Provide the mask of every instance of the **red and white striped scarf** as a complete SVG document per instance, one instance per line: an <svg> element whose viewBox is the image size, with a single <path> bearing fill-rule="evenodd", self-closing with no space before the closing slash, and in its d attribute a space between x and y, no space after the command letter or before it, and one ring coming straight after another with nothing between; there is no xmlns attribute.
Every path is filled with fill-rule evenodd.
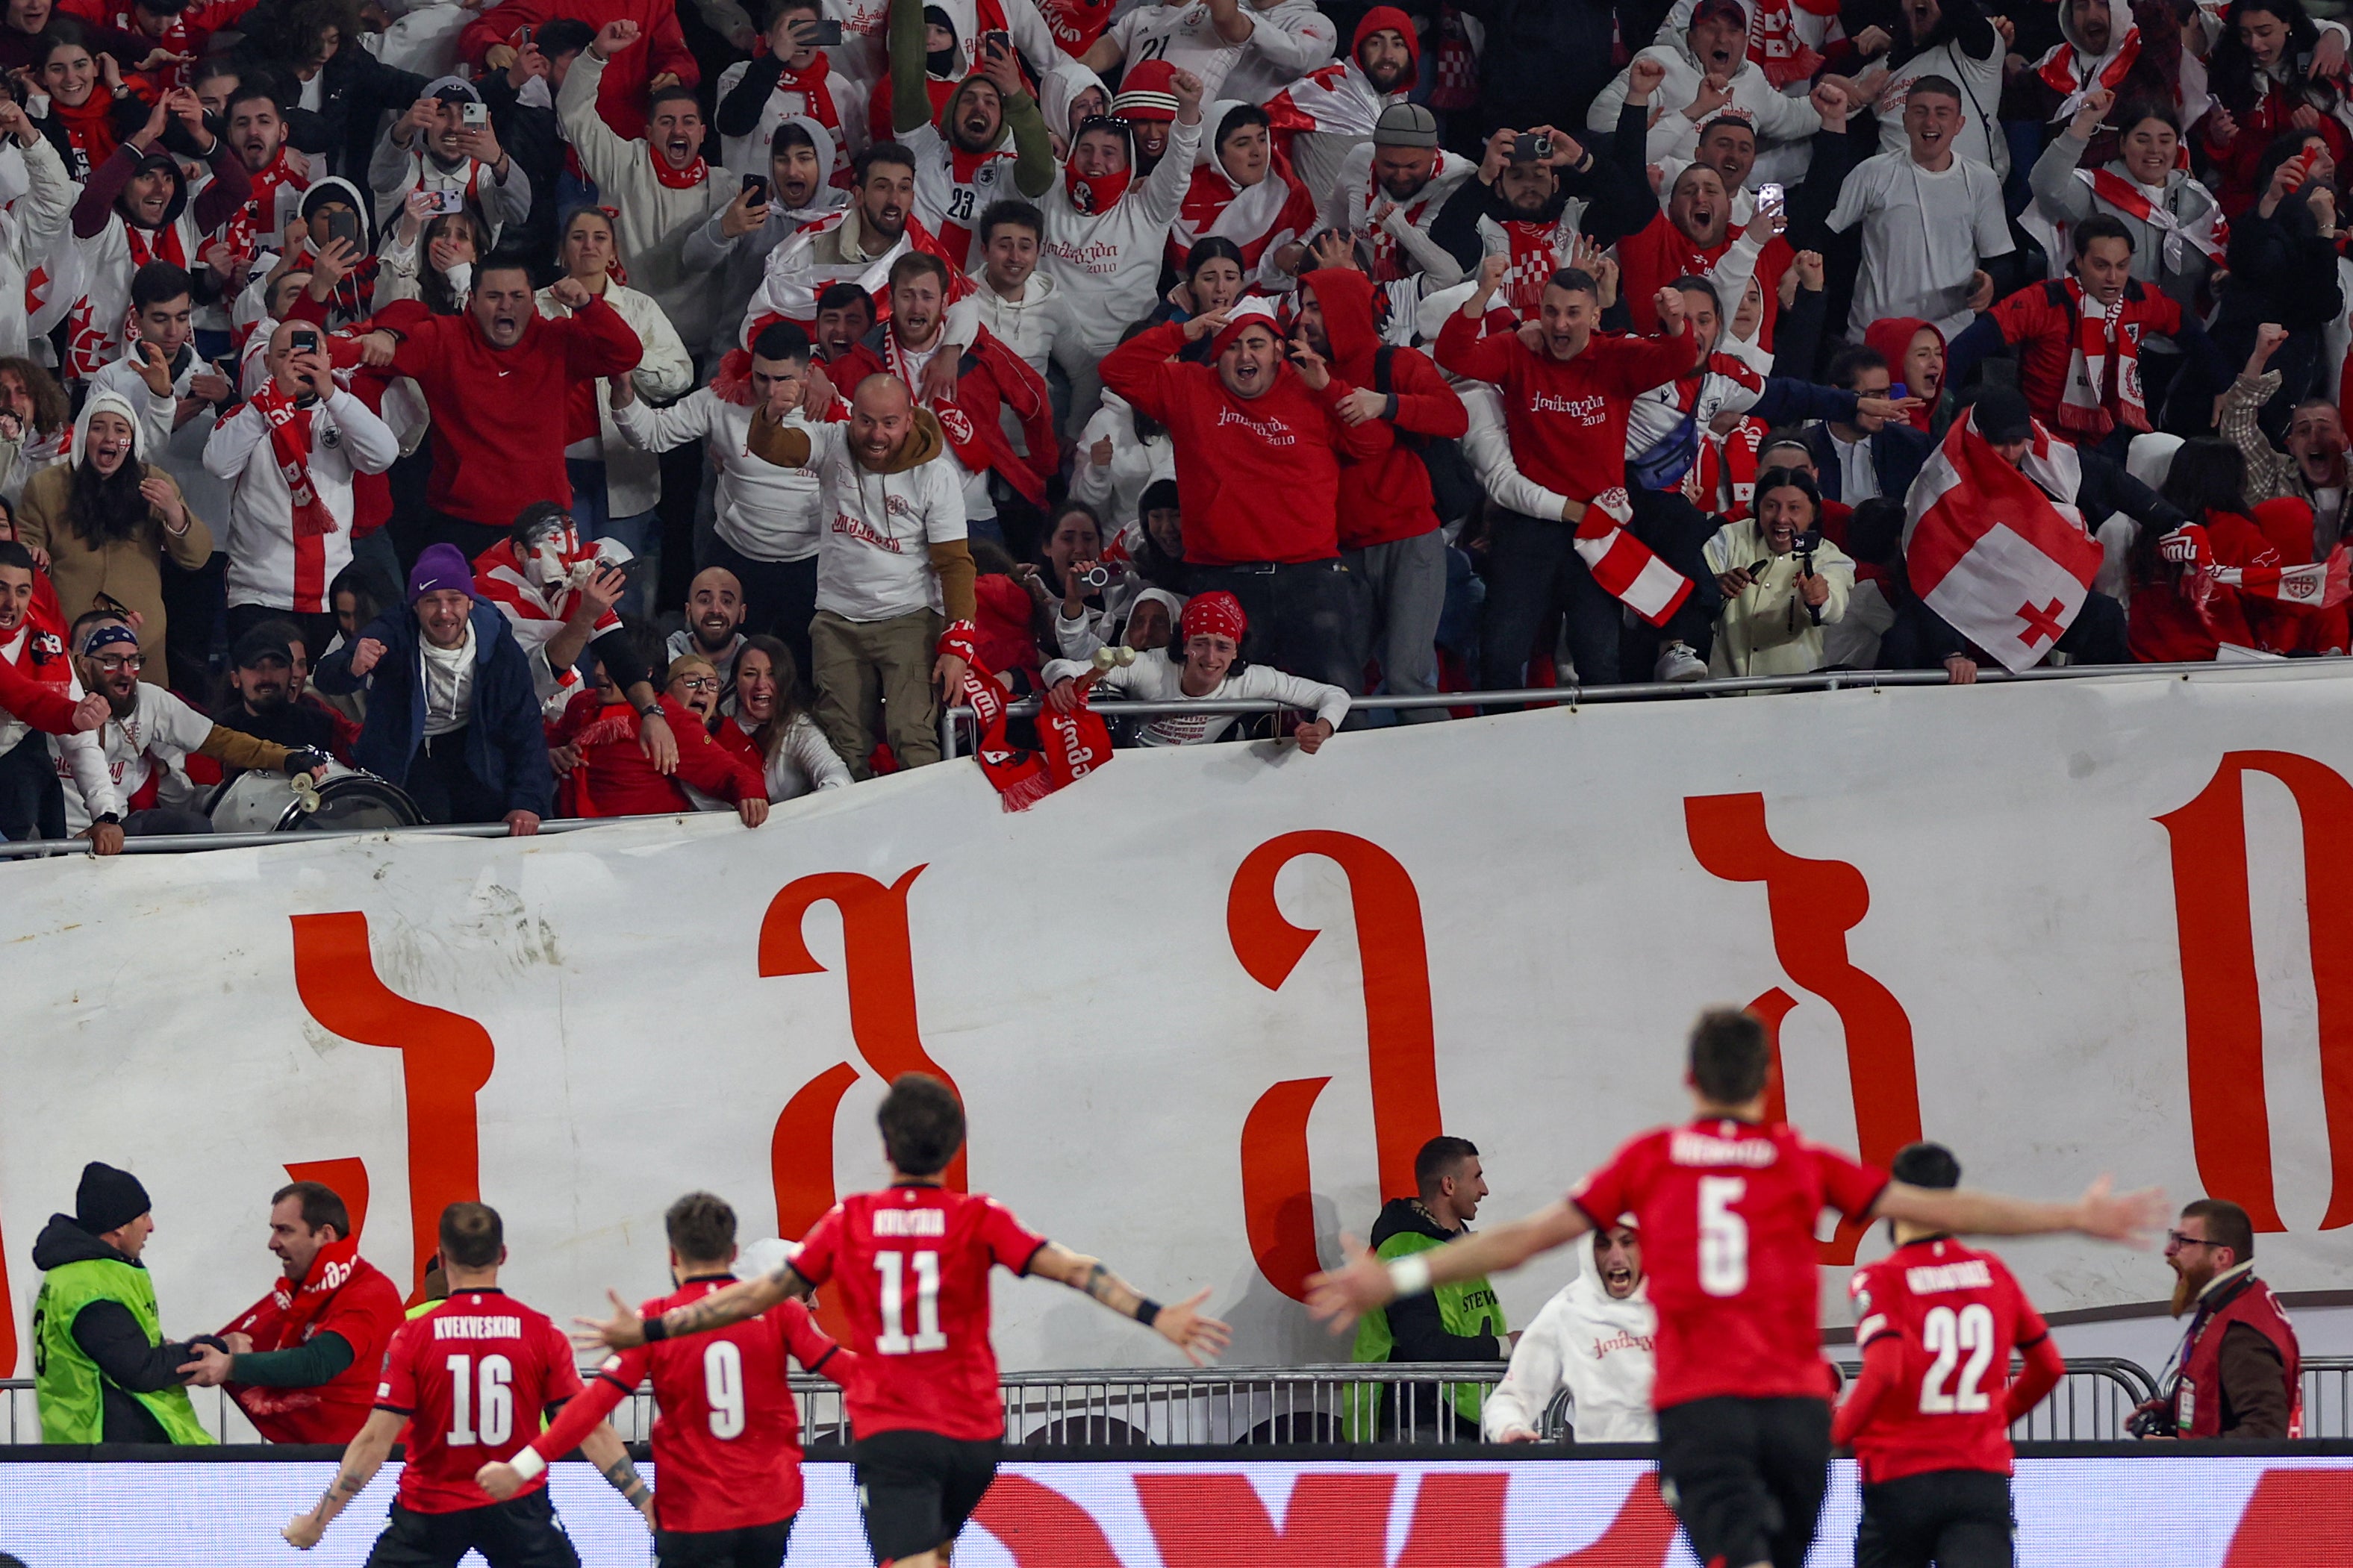
<svg viewBox="0 0 2353 1568"><path fill-rule="evenodd" d="M1822 34L1828 19L1836 19L1840 9L1837 0L1755 0L1751 6L1747 53L1776 89L1785 89L1793 82L1810 79L1824 63L1824 58L1807 41L1805 31ZM1809 29L1799 19L1800 14L1816 19Z"/></svg>
<svg viewBox="0 0 2353 1568"><path fill-rule="evenodd" d="M2140 45L2137 26L2127 26L2118 46L2104 59L2086 59L2073 45L2063 41L2046 53L2033 67L2036 76L2060 96L2059 107L2050 118L2054 121L2071 119L2093 90L2103 88L2115 91L2137 61Z"/></svg>
<svg viewBox="0 0 2353 1568"><path fill-rule="evenodd" d="M1573 233L1564 218L1548 223L1517 219L1504 220L1498 225L1507 240L1509 261L1504 282L1504 293L1513 312L1524 320L1535 318L1544 289L1550 277L1563 267Z"/></svg>
<svg viewBox="0 0 2353 1568"><path fill-rule="evenodd" d="M1376 283L1395 282L1406 277L1399 242L1385 224L1372 222L1372 215L1390 200L1383 189L1377 167L1368 175L1365 211L1369 228L1372 256L1369 275ZM1421 219L1437 198L1439 179L1445 174L1447 154L1443 153L1424 195L1407 204L1397 204L1399 216L1408 224L1419 227Z"/></svg>
<svg viewBox="0 0 2353 1568"><path fill-rule="evenodd" d="M1599 584L1655 626L1664 626L1691 593L1693 582L1665 563L1623 526L1631 520L1630 498L1621 486L1595 495L1577 524L1573 547Z"/></svg>
<svg viewBox="0 0 2353 1568"><path fill-rule="evenodd" d="M2149 431L2138 366L2140 323L2133 316L2129 289L2110 307L2103 307L2072 277L2063 280L2075 324L2071 358L2057 411L2059 426L2071 435L2102 439L2121 423L2137 431Z"/></svg>
<svg viewBox="0 0 2353 1568"><path fill-rule="evenodd" d="M2145 187L2105 166L2094 170L2075 169L2075 177L2090 188L2099 200L2162 234L2166 265L2174 271L2181 269L2181 247L2187 243L2218 266L2223 264L2229 241L2227 223L2217 202L2209 195L2207 212L2188 225L2149 197ZM2189 183L2203 193L2205 188L2193 180Z"/></svg>
<svg viewBox="0 0 2353 1568"><path fill-rule="evenodd" d="M1721 437L1704 434L1694 467L1686 476L1685 493L1696 507L1731 521L1746 520L1753 504L1758 470L1757 455L1770 429L1764 420L1746 418Z"/></svg>

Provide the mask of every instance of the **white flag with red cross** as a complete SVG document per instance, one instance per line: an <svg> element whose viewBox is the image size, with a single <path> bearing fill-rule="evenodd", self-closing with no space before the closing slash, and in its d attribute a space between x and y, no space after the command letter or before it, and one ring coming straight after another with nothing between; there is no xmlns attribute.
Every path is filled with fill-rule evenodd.
<svg viewBox="0 0 2353 1568"><path fill-rule="evenodd" d="M2035 423L2028 450L2016 467L2005 460L1976 429L1975 412L1955 423L1908 492L1905 554L1911 587L1930 609L2015 674L2041 662L2081 611L2104 555L2073 504L2082 474L2075 449Z"/></svg>

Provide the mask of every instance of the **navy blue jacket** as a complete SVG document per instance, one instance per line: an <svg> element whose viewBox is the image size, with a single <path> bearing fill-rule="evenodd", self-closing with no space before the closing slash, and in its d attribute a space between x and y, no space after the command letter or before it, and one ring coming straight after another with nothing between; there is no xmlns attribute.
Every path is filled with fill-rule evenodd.
<svg viewBox="0 0 2353 1568"><path fill-rule="evenodd" d="M1902 501L1935 444L1933 437L1905 424L1890 422L1870 437L1870 450L1881 496ZM1818 424L1804 430L1803 439L1815 457L1820 491L1825 500L1855 504L1841 494L1842 470L1828 426Z"/></svg>
<svg viewBox="0 0 2353 1568"><path fill-rule="evenodd" d="M505 802L505 810L551 815L554 787L539 701L528 659L498 609L478 602L470 615L478 651L466 752L469 771ZM353 754L357 766L404 786L422 742L426 714L420 632L413 612L401 608L385 612L359 634L383 643L387 650L366 678L354 678L349 669L357 639L328 654L314 667L310 679L323 692L342 696L365 688L369 694L366 716Z"/></svg>

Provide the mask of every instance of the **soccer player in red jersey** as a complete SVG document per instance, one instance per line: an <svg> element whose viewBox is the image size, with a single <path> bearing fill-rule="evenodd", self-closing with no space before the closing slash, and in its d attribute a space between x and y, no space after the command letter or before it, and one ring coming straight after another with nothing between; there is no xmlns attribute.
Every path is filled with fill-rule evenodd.
<svg viewBox="0 0 2353 1568"><path fill-rule="evenodd" d="M588 1392L511 1460L484 1464L475 1479L492 1498L509 1498L543 1473L549 1459L570 1451L650 1373L658 1413L650 1436L660 1486L654 1500L659 1568L780 1568L803 1495L797 1407L786 1380L788 1356L847 1386L859 1358L819 1331L803 1303L786 1299L761 1315L703 1336L621 1352L607 1361ZM696 1191L678 1200L665 1215L670 1265L678 1289L639 1309L649 1319L734 1284L736 1215L729 1205L712 1194Z"/></svg>
<svg viewBox="0 0 2353 1568"><path fill-rule="evenodd" d="M584 1391L566 1336L544 1315L504 1295L496 1281L506 1257L500 1215L480 1203L459 1202L445 1208L438 1227L449 1297L395 1331L371 1418L347 1447L335 1481L311 1511L291 1521L282 1533L299 1550L315 1547L328 1524L367 1486L406 1426L406 1456L386 1527L367 1557L367 1568L451 1568L474 1550L493 1568L578 1568L579 1559L555 1516L542 1477L508 1501L489 1501L474 1481L484 1459L509 1459L524 1446L542 1418ZM616 1432L600 1422L579 1444L583 1451L633 1504L649 1515L650 1496Z"/></svg>
<svg viewBox="0 0 2353 1568"><path fill-rule="evenodd" d="M1851 1285L1864 1368L1833 1417L1832 1441L1854 1448L1861 1470L1862 1506L1854 1561L1862 1568L2012 1568L2010 1426L2041 1401L2065 1372L2044 1322L2000 1258L1926 1226L1894 1220L1894 1251L1855 1273ZM1923 1189L1952 1189L1959 1181L1959 1163L1943 1145L1908 1144L1890 1164L1895 1180ZM2016 1382L2007 1381L2012 1348L2025 1352L2025 1366Z"/></svg>
<svg viewBox="0 0 2353 1568"><path fill-rule="evenodd" d="M965 1118L955 1093L936 1078L912 1072L895 1079L877 1116L893 1182L886 1191L846 1197L810 1228L795 1260L776 1272L643 1319L610 1292L616 1317L581 1320L577 1343L622 1350L724 1327L829 1283L847 1310L860 1365L845 1403L856 1436L855 1473L871 1552L881 1568L938 1568L993 1480L1005 1428L997 1363L990 1342L989 1276L994 1267L1060 1282L1153 1329L1198 1363L1228 1343L1228 1327L1199 1310L1209 1290L1165 1308L1145 1297L1092 1258L1075 1254L1028 1230L994 1199L946 1191L940 1178L965 1140Z"/></svg>
<svg viewBox="0 0 2353 1568"><path fill-rule="evenodd" d="M1637 1216L1658 1324L1653 1403L1658 1412L1662 1491L1681 1517L1695 1556L1709 1568L1802 1568L1828 1478L1832 1377L1820 1352L1816 1222L1825 1205L1852 1217L1896 1218L1942 1231L2020 1235L2072 1231L2120 1242L2143 1237L2165 1218L2161 1194L2113 1194L2104 1176L2073 1205L2035 1203L1965 1190L1936 1191L1897 1182L1764 1119L1773 1057L1761 1024L1748 1013L1719 1008L1703 1014L1692 1035L1685 1080L1697 1108L1693 1122L1636 1136L1568 1197L1525 1218L1387 1265L1354 1247L1348 1266L1311 1280L1310 1308L1344 1324L1364 1310L1448 1281L1508 1270L1629 1211Z"/></svg>

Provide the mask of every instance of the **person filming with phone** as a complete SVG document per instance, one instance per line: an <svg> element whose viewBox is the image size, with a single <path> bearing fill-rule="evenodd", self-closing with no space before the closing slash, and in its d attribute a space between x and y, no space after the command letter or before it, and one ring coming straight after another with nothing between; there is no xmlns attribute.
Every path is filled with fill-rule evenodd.
<svg viewBox="0 0 2353 1568"><path fill-rule="evenodd" d="M1824 666L1824 625L1842 619L1853 584L1854 562L1820 534L1820 495L1812 477L1799 468L1776 468L1758 476L1754 516L1725 524L1705 545L1704 552L1724 598L1710 656L1710 674L1720 677L1806 673Z"/></svg>
<svg viewBox="0 0 2353 1568"><path fill-rule="evenodd" d="M334 380L322 329L313 322L286 321L271 332L265 362L270 378L237 412L213 428L202 454L206 472L232 486L226 545L229 559L227 595L229 638L268 620L289 619L301 630L306 646L322 653L337 633L327 587L352 559L353 476L385 472L398 457L398 440L380 417Z"/></svg>

